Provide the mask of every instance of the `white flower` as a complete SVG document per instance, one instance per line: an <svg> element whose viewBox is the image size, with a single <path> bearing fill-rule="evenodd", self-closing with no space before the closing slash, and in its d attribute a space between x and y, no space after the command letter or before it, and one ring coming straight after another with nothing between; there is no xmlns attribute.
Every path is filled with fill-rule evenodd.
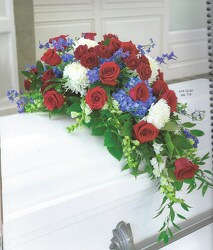
<svg viewBox="0 0 213 250"><path fill-rule="evenodd" d="M150 82L152 82L156 81L156 77L158 76L158 71L159 67L156 61L150 56L147 56L146 54L146 56L149 61L150 66L152 71L151 77L149 79Z"/></svg>
<svg viewBox="0 0 213 250"><path fill-rule="evenodd" d="M81 95L82 96L86 94L86 92L85 88L89 85L88 80L87 73L87 69L77 62L72 62L74 63L69 64L66 66L65 66L63 74L63 78L67 78L67 82L63 85L65 89L70 90L76 93L80 93Z"/></svg>
<svg viewBox="0 0 213 250"><path fill-rule="evenodd" d="M80 114L78 112L72 111L71 114L71 118L75 118L79 116Z"/></svg>
<svg viewBox="0 0 213 250"><path fill-rule="evenodd" d="M152 158L150 162L154 169L153 170L153 175L157 178L159 178L162 171L165 169L167 157L165 156L163 156L159 161L159 163L157 159L158 158Z"/></svg>
<svg viewBox="0 0 213 250"><path fill-rule="evenodd" d="M80 39L76 41L74 46L74 50L80 45L87 45L88 47L89 48L94 47L99 44L96 42L96 41L88 39L82 38L80 38Z"/></svg>
<svg viewBox="0 0 213 250"><path fill-rule="evenodd" d="M142 119L146 121L149 123L153 124L156 128L160 129L164 127L167 122L169 121L170 115L170 108L167 103L165 99L160 99L156 104L152 105L147 116Z"/></svg>
<svg viewBox="0 0 213 250"><path fill-rule="evenodd" d="M154 141L153 146L154 150L156 154L161 154L159 153L163 150L162 145L164 144L159 144L155 142Z"/></svg>

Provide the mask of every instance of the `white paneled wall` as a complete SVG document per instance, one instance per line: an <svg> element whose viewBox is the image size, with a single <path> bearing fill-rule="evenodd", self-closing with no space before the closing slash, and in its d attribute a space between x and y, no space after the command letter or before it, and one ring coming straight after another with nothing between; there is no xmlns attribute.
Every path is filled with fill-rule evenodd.
<svg viewBox="0 0 213 250"><path fill-rule="evenodd" d="M171 62L167 65L163 67L166 79L174 79L207 73L208 71L207 37L205 28L200 29L173 31L169 32L170 0L76 0L60 0L34 0L35 24L36 48L36 54L38 59L42 55L43 51L38 48L39 41L45 43L49 38L63 34L69 34L71 37L80 36L82 32L87 32L92 31L97 33L97 40L101 39L102 35L106 33L113 33L118 35L120 39L126 41L131 40L137 44L146 44L149 38L153 38L157 45L151 54L155 57L163 53L167 53L174 51L178 58L176 62Z"/></svg>
<svg viewBox="0 0 213 250"><path fill-rule="evenodd" d="M4 114L9 113L14 110L14 105L10 103L5 95L7 90L12 89L18 89L17 59L16 48L14 21L13 8L13 0L0 0L0 57L0 115Z"/></svg>
<svg viewBox="0 0 213 250"><path fill-rule="evenodd" d="M51 37L63 34L68 34L71 36L79 36L83 32L93 31L97 33L97 39L101 39L102 35L106 33L113 33L118 35L121 40L127 41L131 40L138 44L146 44L151 37L158 45L154 51L154 56L167 50L168 20L168 0L131 0L89 0L73 1L63 0L59 1L53 0L48 1L46 0L34 0L35 22L35 33L37 46L39 41L46 42ZM36 51L37 57L40 57L43 52L38 49L36 45Z"/></svg>

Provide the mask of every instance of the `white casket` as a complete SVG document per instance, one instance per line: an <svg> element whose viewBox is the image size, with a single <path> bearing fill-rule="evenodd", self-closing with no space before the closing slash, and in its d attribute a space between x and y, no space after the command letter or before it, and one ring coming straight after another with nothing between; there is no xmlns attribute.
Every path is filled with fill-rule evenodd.
<svg viewBox="0 0 213 250"><path fill-rule="evenodd" d="M92 137L89 129L83 128L70 134L65 130L73 121L68 117L55 117L50 120L47 114L18 114L0 118L1 154L2 193L3 223L3 238L4 250L14 249L19 250L108 250L111 242L112 231L121 220L131 224L134 241L138 247L149 242L145 239L157 234L164 218L153 219L161 202L161 196L156 188L155 183L151 182L146 174L140 176L136 179L127 172L121 172L122 163L113 158L103 146L103 137ZM192 207L189 213L181 213L192 219L184 223L185 227L198 217L202 220L211 214L212 204L212 197L209 191L203 199L200 190L186 196L183 190L182 195ZM210 151L211 143L209 138L201 140L201 154ZM202 129L210 136L210 122L203 121ZM202 103L207 111L206 120L210 121L209 105ZM211 158L207 163L206 168L211 168ZM180 84L175 84L173 88L180 88ZM190 85L181 85L185 88ZM197 85L193 83L190 87Z"/></svg>

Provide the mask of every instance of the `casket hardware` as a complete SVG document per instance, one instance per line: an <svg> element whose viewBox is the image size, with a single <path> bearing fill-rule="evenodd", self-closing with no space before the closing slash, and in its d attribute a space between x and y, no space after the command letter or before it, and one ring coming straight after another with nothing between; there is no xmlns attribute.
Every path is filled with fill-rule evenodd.
<svg viewBox="0 0 213 250"><path fill-rule="evenodd" d="M120 221L112 232L113 232L113 237L111 240L112 244L111 242L110 249L113 250L136 250L133 239L132 231L129 222L127 225L124 221Z"/></svg>

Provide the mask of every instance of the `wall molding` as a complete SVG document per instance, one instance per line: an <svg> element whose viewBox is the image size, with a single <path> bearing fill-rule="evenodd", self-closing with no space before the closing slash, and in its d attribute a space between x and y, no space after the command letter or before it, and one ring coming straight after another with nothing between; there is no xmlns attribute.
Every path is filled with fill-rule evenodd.
<svg viewBox="0 0 213 250"><path fill-rule="evenodd" d="M166 78L170 80L170 79L174 79L191 76L203 74L208 73L209 69L208 68L209 64L208 60L207 31L206 29L192 29L194 30L173 31L169 32L168 39L168 52L174 51L177 56L178 57L176 61L169 62L164 69Z"/></svg>

